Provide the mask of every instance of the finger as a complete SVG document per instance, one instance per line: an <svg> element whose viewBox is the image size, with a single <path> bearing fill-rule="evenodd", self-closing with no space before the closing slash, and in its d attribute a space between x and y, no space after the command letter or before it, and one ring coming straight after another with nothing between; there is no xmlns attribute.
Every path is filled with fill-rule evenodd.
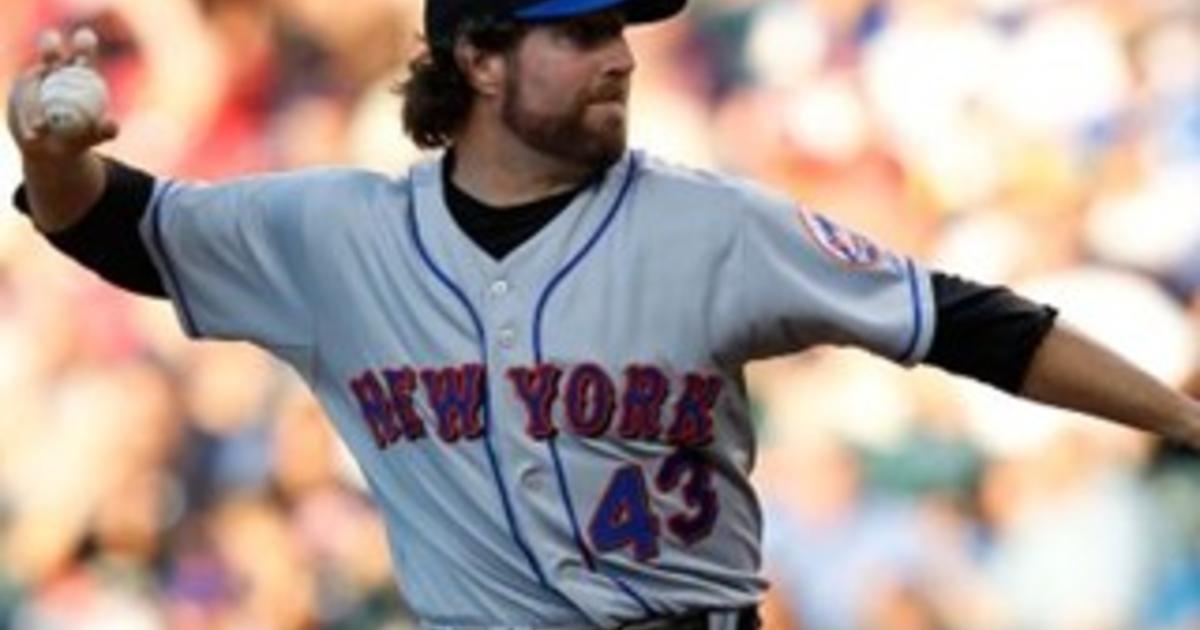
<svg viewBox="0 0 1200 630"><path fill-rule="evenodd" d="M110 120L105 120L89 127L81 133L59 137L71 151L82 151L111 140L115 138L118 130L116 124Z"/></svg>
<svg viewBox="0 0 1200 630"><path fill-rule="evenodd" d="M80 133L63 137L70 147L82 150L106 142L115 138L118 132L118 125L111 119L105 119L89 126Z"/></svg>
<svg viewBox="0 0 1200 630"><path fill-rule="evenodd" d="M48 123L44 118L40 117L34 120L27 120L23 126L22 133L24 143L31 143L43 138L49 131Z"/></svg>
<svg viewBox="0 0 1200 630"><path fill-rule="evenodd" d="M40 84L33 84L26 87L24 98L21 111L24 118L29 129L36 131L43 131L48 124L39 96Z"/></svg>
<svg viewBox="0 0 1200 630"><path fill-rule="evenodd" d="M97 125L96 132L97 142L105 142L116 138L119 133L119 125L114 121L110 119L106 119Z"/></svg>
<svg viewBox="0 0 1200 630"><path fill-rule="evenodd" d="M31 117L28 123L29 129L33 138L41 137L51 132L49 121L40 111Z"/></svg>
<svg viewBox="0 0 1200 630"><path fill-rule="evenodd" d="M78 64L94 64L98 52L99 44L99 39L95 31L88 27L84 27L77 30L73 33L71 41L71 61Z"/></svg>
<svg viewBox="0 0 1200 630"><path fill-rule="evenodd" d="M30 81L22 80L15 85L10 96L9 110L10 124L17 136L23 141L30 141L37 137L36 129L42 116L41 110L36 98L36 84Z"/></svg>
<svg viewBox="0 0 1200 630"><path fill-rule="evenodd" d="M23 129L23 124L21 120L21 113L25 100L25 93L27 80L26 77L20 77L12 86L9 91L6 104L7 110L7 120L11 129L14 134L19 134Z"/></svg>
<svg viewBox="0 0 1200 630"><path fill-rule="evenodd" d="M49 68L53 68L60 64L63 58L63 39L61 33L52 29L43 31L38 36L38 47L39 59L42 64Z"/></svg>

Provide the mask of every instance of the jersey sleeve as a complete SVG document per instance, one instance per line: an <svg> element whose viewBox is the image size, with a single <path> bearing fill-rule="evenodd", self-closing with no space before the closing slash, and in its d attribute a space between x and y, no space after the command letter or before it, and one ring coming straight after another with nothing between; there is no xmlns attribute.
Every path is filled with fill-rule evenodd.
<svg viewBox="0 0 1200 630"><path fill-rule="evenodd" d="M765 194L754 195L740 214L740 260L738 310L749 319L750 342L757 356L773 356L823 344L858 347L908 366L923 360L932 342L936 314L929 272L910 258L894 254L865 237L820 214Z"/></svg>
<svg viewBox="0 0 1200 630"><path fill-rule="evenodd" d="M306 205L317 179L300 173L246 178L219 184L197 184L159 179L139 229L188 337L249 341L265 347L307 347L313 343L313 318L306 291L308 251L305 223Z"/></svg>

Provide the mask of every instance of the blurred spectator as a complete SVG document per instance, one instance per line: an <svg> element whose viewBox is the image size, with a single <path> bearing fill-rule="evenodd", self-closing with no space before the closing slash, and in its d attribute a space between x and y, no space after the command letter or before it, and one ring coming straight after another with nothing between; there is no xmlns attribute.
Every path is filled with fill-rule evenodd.
<svg viewBox="0 0 1200 630"><path fill-rule="evenodd" d="M985 281L1018 284L1165 379L1198 382L1196 332L1200 311L1200 11L1189 0L695 0L682 20L629 34L637 55L632 143L687 164L729 169L781 189L932 265ZM0 627L212 628L217 627L411 628L413 620L390 570L381 519L319 406L288 371L247 346L187 343L169 307L119 293L52 251L22 217L0 212ZM1200 626L1200 460L1134 434L994 397L928 369L907 373L855 353L817 351L751 366L748 377L761 414L766 570L773 579L771 628L1185 628ZM0 31L0 78L9 80L29 61L38 29L90 24L102 35L101 63L123 131L108 151L152 171L214 179L252 171L347 163L397 174L420 155L401 133L393 86L420 42L420 1L409 0L8 0ZM15 186L20 160L8 142L0 144L0 189Z"/></svg>
<svg viewBox="0 0 1200 630"><path fill-rule="evenodd" d="M1135 628L1140 597L1147 591L1149 571L1148 506L1139 489L1133 469L1081 436L1062 433L1041 449L992 467L985 483L984 500L990 521L995 527L995 546L988 560L988 568L1002 602L1008 627L1059 629Z"/></svg>

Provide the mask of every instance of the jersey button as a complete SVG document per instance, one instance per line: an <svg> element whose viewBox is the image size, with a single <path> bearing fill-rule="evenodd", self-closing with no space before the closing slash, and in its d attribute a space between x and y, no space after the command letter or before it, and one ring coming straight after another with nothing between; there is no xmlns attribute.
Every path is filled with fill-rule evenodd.
<svg viewBox="0 0 1200 630"><path fill-rule="evenodd" d="M509 284L504 280L498 280L493 282L490 288L491 294L495 297L500 297L506 295L509 289Z"/></svg>
<svg viewBox="0 0 1200 630"><path fill-rule="evenodd" d="M516 341L516 333L514 329L510 327L505 327L499 330L498 341L501 346L505 348L510 348L514 346Z"/></svg>
<svg viewBox="0 0 1200 630"><path fill-rule="evenodd" d="M521 476L521 483L528 491L539 492L545 488L545 473L539 467L531 467L523 472Z"/></svg>

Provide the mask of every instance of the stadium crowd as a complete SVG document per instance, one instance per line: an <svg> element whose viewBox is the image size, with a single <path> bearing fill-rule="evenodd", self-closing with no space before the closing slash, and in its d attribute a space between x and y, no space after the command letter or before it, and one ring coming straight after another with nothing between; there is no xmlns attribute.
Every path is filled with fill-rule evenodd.
<svg viewBox="0 0 1200 630"><path fill-rule="evenodd" d="M986 282L1004 283L1060 307L1064 316L1165 380L1200 395L1197 349L1200 297L1200 4L1193 0L693 0L683 19L629 33L638 56L631 142L674 160L739 173L767 184L932 266ZM393 580L381 524L359 475L314 401L293 374L247 345L185 341L168 304L122 294L53 250L16 211L0 212L0 628L407 628L414 622ZM928 368L907 371L851 350L815 349L748 368L762 436L756 478L765 499L765 568L774 583L765 611L768 628L919 630L941 629L1173 630L1200 626L1200 459L1140 433L1015 401ZM419 0L5 0L0 29L0 85L30 63L40 29L92 25L103 39L100 61L123 132L105 151L157 173L203 179L337 162L397 173L420 155L402 135L394 86L419 43ZM20 178L20 158L8 141L0 143L0 189L13 190Z"/></svg>

